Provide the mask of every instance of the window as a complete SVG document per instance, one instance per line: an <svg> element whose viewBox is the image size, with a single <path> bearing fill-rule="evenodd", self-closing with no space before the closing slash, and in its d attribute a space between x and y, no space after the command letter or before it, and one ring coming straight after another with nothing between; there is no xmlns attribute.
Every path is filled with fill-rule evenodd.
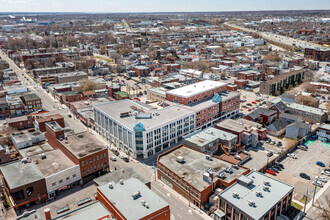
<svg viewBox="0 0 330 220"><path fill-rule="evenodd" d="M69 180L70 178L71 177L66 177L66 180Z"/></svg>
<svg viewBox="0 0 330 220"><path fill-rule="evenodd" d="M59 183L62 183L63 182L62 178L60 181L59 179Z"/></svg>
<svg viewBox="0 0 330 220"><path fill-rule="evenodd" d="M83 175L85 175L85 170L83 170Z"/></svg>
<svg viewBox="0 0 330 220"><path fill-rule="evenodd" d="M99 156L97 156L97 160L99 160Z"/></svg>
<svg viewBox="0 0 330 220"><path fill-rule="evenodd" d="M89 173L89 169L87 169L87 175Z"/></svg>
<svg viewBox="0 0 330 220"><path fill-rule="evenodd" d="M96 171L96 164L94 167L94 171Z"/></svg>
<svg viewBox="0 0 330 220"><path fill-rule="evenodd" d="M103 163L106 165L104 166L107 166L107 162Z"/></svg>
<svg viewBox="0 0 330 220"><path fill-rule="evenodd" d="M84 161L82 161L82 167L84 167Z"/></svg>
<svg viewBox="0 0 330 220"><path fill-rule="evenodd" d="M77 177L76 176L76 174L73 174L73 178Z"/></svg>
<svg viewBox="0 0 330 220"><path fill-rule="evenodd" d="M96 157L94 157L94 164L96 161Z"/></svg>
<svg viewBox="0 0 330 220"><path fill-rule="evenodd" d="M53 184L52 182L52 186L55 186L56 185L55 181Z"/></svg>
<svg viewBox="0 0 330 220"><path fill-rule="evenodd" d="M92 158L90 158L90 160L89 161L91 165L92 162Z"/></svg>
<svg viewBox="0 0 330 220"><path fill-rule="evenodd" d="M103 155L101 153L101 159L100 157L101 161L103 159Z"/></svg>
<svg viewBox="0 0 330 220"><path fill-rule="evenodd" d="M106 158L106 153L104 153L104 158Z"/></svg>
<svg viewBox="0 0 330 220"><path fill-rule="evenodd" d="M86 160L86 167L88 164L88 160Z"/></svg>

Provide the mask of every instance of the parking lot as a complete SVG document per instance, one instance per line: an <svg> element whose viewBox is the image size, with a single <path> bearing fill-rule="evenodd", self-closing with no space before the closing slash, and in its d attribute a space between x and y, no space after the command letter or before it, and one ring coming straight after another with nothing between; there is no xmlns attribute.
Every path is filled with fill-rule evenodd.
<svg viewBox="0 0 330 220"><path fill-rule="evenodd" d="M279 162L283 164L285 168L277 174L276 178L289 184L294 185L295 189L294 199L299 200L306 192L308 188L309 196L311 198L315 187L312 183L313 180L315 180L315 176L320 176L324 168L317 165L316 164L317 161L322 161L326 166L326 168L329 168L330 160L330 150L329 145L318 140L314 142L308 142L311 144L308 150L304 151L300 149L296 149L290 153L296 154L297 159L286 157L279 161ZM307 180L300 177L300 173L305 173L311 177L311 180ZM317 191L320 189L317 187Z"/></svg>

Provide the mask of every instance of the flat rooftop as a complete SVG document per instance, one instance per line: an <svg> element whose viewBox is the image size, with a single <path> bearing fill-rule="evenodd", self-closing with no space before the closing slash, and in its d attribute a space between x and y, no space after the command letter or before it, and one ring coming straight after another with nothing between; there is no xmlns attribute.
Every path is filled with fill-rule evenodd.
<svg viewBox="0 0 330 220"><path fill-rule="evenodd" d="M16 143L18 143L30 140L32 137L36 137L41 135L44 133L39 130L25 130L21 132L14 133L11 135L13 139L14 139Z"/></svg>
<svg viewBox="0 0 330 220"><path fill-rule="evenodd" d="M197 95L203 92L209 91L217 88L222 87L227 85L227 83L216 81L209 80L205 80L203 81L189 85L179 88L168 91L165 93L175 96L177 96L186 98Z"/></svg>
<svg viewBox="0 0 330 220"><path fill-rule="evenodd" d="M159 210L169 206L162 198L152 191L144 184L139 180L135 178L129 178L131 179L124 180L123 184L117 183L113 183L113 189L109 188L108 184L98 187L99 191L104 194L116 208L119 212L123 214L127 220L134 220L143 218ZM139 191L140 193L140 197L133 199L132 195ZM148 204L149 208L142 206L142 200Z"/></svg>
<svg viewBox="0 0 330 220"><path fill-rule="evenodd" d="M199 133L193 133L184 137L185 140L195 144L200 147L204 146L209 143L211 143L216 140L220 139L229 141L234 139L238 136L228 132L226 132L212 127L208 127L210 128L207 128L198 132Z"/></svg>
<svg viewBox="0 0 330 220"><path fill-rule="evenodd" d="M76 209L54 218L51 219L56 220L73 220L92 219L112 219L109 217L113 216L111 214L101 202L97 201L95 202L94 202Z"/></svg>
<svg viewBox="0 0 330 220"><path fill-rule="evenodd" d="M45 159L41 159L40 155L37 155L31 156L31 159L36 165L42 174L46 177L50 176L56 173L58 173L72 167L76 166L60 149L56 149L54 150L45 152L43 153L47 156L46 157Z"/></svg>
<svg viewBox="0 0 330 220"><path fill-rule="evenodd" d="M51 130L55 132L62 131L63 129L56 121L52 121L50 122L46 122L45 125L48 126Z"/></svg>
<svg viewBox="0 0 330 220"><path fill-rule="evenodd" d="M183 146L181 146L160 157L158 161L178 175L184 177L184 179L200 191L204 190L210 184L203 180L203 175L208 168L212 168L215 173L233 165L217 158L213 158L212 161L206 159L207 154L199 152L190 148ZM226 177L223 181L228 182L228 183L232 181L245 172L247 169L240 167L237 169L232 169L234 173L225 173ZM182 156L184 159L184 163L180 163L176 161L178 156ZM219 179L215 175L215 179Z"/></svg>
<svg viewBox="0 0 330 220"><path fill-rule="evenodd" d="M311 107L306 105L303 105L295 103L290 103L288 104L287 105L288 109L289 108L298 110L312 113L318 115L323 116L321 115L325 114L325 111L321 110L323 109Z"/></svg>
<svg viewBox="0 0 330 220"><path fill-rule="evenodd" d="M34 163L23 163L20 161L15 161L15 162L1 166L0 169L7 183L9 188L12 190L27 184L36 182L37 181L44 179L43 175L42 174L39 170Z"/></svg>
<svg viewBox="0 0 330 220"><path fill-rule="evenodd" d="M243 212L248 218L253 219L260 219L271 209L285 196L293 189L293 186L287 184L258 172L252 171L247 175L243 177L238 178L237 182L232 185L220 193L219 196L227 201ZM269 191L264 190L264 181L269 181ZM255 207L249 205L248 201L252 201L255 202ZM233 193L238 193L239 197L234 199ZM261 192L263 196L257 196L255 192Z"/></svg>
<svg viewBox="0 0 330 220"><path fill-rule="evenodd" d="M88 132L81 132L83 133L74 134L66 136L68 140L64 139L63 140L59 142L66 147L70 152L78 158L82 158L94 153L105 149L105 146L96 138Z"/></svg>
<svg viewBox="0 0 330 220"><path fill-rule="evenodd" d="M135 168L131 167L123 167L125 168L117 169L117 170L106 174L102 176L95 179L94 180L95 183L99 186L106 184L107 184L110 182L118 183L121 180L125 180L130 178L132 178L130 177L139 179L142 183L146 184L150 182L150 180L140 174Z"/></svg>
<svg viewBox="0 0 330 220"><path fill-rule="evenodd" d="M53 149L47 142L43 142L45 143L37 144L35 145L27 148L19 149L20 154L25 158L31 157L35 155L39 155L40 154L48 151L52 151Z"/></svg>
<svg viewBox="0 0 330 220"><path fill-rule="evenodd" d="M137 102L125 99L120 101L110 102L94 106L94 109L98 110L109 116L117 121L121 124L129 129L133 130L134 126L140 122L143 124L146 130L159 126L163 124L172 122L174 118L185 117L183 116L188 116L194 113L193 111L186 108L175 106L170 106L165 108L159 109L152 109L153 107L147 108L146 106L142 105ZM141 110L146 114L151 114L151 118L137 118L131 114L135 111L131 108L134 107ZM120 113L125 113L130 111L130 117L120 118Z"/></svg>
<svg viewBox="0 0 330 220"><path fill-rule="evenodd" d="M239 119L235 120L231 119L227 119L215 125L221 128L225 128L230 130L233 131L240 133L244 131L256 130L260 130L263 129L261 124L244 119Z"/></svg>

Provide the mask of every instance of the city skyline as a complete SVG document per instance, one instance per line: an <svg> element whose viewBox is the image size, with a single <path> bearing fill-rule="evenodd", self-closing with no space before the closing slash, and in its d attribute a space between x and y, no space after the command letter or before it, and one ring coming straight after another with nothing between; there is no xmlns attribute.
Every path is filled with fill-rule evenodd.
<svg viewBox="0 0 330 220"><path fill-rule="evenodd" d="M0 0L1 7L0 12L77 12L104 13L139 12L191 12L242 11L256 11L279 10L323 10L330 9L330 2L319 0L312 1L302 0L293 0L289 1L279 0L275 2L259 0L246 1L242 0L234 0L230 1L218 0L208 0L206 4L200 4L200 2L196 0L183 0L179 1L169 0L165 2L146 0L141 1L125 0L121 1L111 0L98 0L94 1L82 0L71 0L69 1L59 0L55 2L48 0Z"/></svg>

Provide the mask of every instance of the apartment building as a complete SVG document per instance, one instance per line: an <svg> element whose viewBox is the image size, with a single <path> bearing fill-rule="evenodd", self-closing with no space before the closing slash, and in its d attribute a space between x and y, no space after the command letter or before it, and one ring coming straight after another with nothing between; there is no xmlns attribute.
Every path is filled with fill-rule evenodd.
<svg viewBox="0 0 330 220"><path fill-rule="evenodd" d="M41 99L37 94L33 93L26 93L22 95L21 98L25 106L25 110L28 112L31 112L42 108L42 103Z"/></svg>
<svg viewBox="0 0 330 220"><path fill-rule="evenodd" d="M283 73L265 81L260 82L260 93L264 94L273 95L279 95L283 93L285 89L288 89L290 85L292 86L300 84L304 78L304 69L298 69L294 70L290 70Z"/></svg>
<svg viewBox="0 0 330 220"><path fill-rule="evenodd" d="M147 158L152 155L156 154L170 146L171 146L182 140L183 136L184 136L195 130L195 115L194 111L182 107L172 106L161 109L153 109L152 107L142 103L125 99L123 100L96 105L94 107L95 130L108 141L112 146L120 149L129 155L135 158Z"/></svg>
<svg viewBox="0 0 330 220"><path fill-rule="evenodd" d="M244 119L232 120L233 119L228 119L226 120L221 122L215 125L215 128L235 134L238 136L238 143L242 144L243 145L250 146L250 145L254 147L257 145L259 139L265 139L266 137L266 129L262 127L262 125L258 123Z"/></svg>
<svg viewBox="0 0 330 220"><path fill-rule="evenodd" d="M312 59L316 61L329 61L330 59L330 49L326 48L321 48L322 47L318 48L305 48L304 53L304 57L310 59Z"/></svg>

